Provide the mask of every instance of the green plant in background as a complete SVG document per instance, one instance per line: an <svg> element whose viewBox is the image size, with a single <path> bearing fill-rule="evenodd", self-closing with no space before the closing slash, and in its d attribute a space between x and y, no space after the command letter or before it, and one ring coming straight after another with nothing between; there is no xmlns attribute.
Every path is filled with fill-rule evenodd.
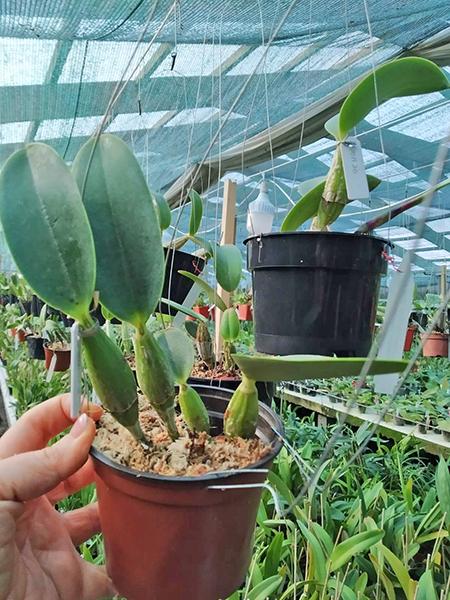
<svg viewBox="0 0 450 600"><path fill-rule="evenodd" d="M398 97L425 94L447 89L450 85L442 70L429 60L413 57L409 57L394 61L380 67L355 87L344 102L338 115L328 121L325 126L327 130L338 142L329 171L325 180L317 184L316 180L302 184L303 196L286 216L280 231L294 231L309 219L313 218L312 230L326 231L342 212L345 206L352 201L348 198L342 158L342 145L352 130L367 114L387 100ZM422 193L399 203L357 230L361 233L366 233L383 224L424 200L426 193ZM373 191L381 181L371 175L367 176L369 191ZM436 189L440 189L450 183L450 178L439 184Z"/></svg>
<svg viewBox="0 0 450 600"><path fill-rule="evenodd" d="M116 343L91 318L89 308L95 289L99 291L102 306L121 321L135 327L134 343L137 375L140 387L165 424L173 440L179 436L175 421L175 364L180 371L187 358L180 343L169 347L170 359L153 333L147 327L148 320L160 302L165 270L160 224L147 183L138 162L126 144L120 138L107 134L88 141L76 156L71 172L60 156L46 144L34 143L12 155L4 166L0 179L0 216L5 236L14 260L27 281L44 302L77 320L80 324L85 361L95 390L105 408L140 441L147 442L139 422L137 387L133 373ZM318 370L315 357L289 357L283 361L273 358L242 360L236 354L235 359L245 376L226 412L225 425L233 422L232 435L253 435L258 407L255 380L275 381L300 378ZM242 269L242 257L236 246L225 245L212 249L216 278L223 289L232 292L238 287ZM356 374L365 360L339 359L319 360L325 377ZM190 235L194 236L201 220L201 199L192 195ZM402 361L375 361L372 372L391 372L403 368ZM184 405L194 398L187 394ZM200 285L208 293L206 283Z"/></svg>
<svg viewBox="0 0 450 600"><path fill-rule="evenodd" d="M233 306L246 305L252 304L252 294L251 290L244 289L240 289L233 295L232 300Z"/></svg>

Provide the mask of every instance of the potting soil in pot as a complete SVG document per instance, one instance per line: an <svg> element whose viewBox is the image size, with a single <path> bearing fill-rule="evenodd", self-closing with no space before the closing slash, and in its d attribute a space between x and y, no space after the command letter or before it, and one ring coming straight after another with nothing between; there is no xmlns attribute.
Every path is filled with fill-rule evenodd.
<svg viewBox="0 0 450 600"><path fill-rule="evenodd" d="M140 425L152 445L146 449L133 438L131 434L110 415L106 413L99 421L94 446L113 461L139 471L156 473L167 476L199 476L211 472L245 468L258 461L270 452L270 447L258 439L245 440L241 438L229 439L222 435L211 437L205 433L193 434L188 431L182 415L176 417L177 424L181 437L173 443L156 413L145 398L140 398Z"/></svg>
<svg viewBox="0 0 450 600"><path fill-rule="evenodd" d="M212 369L203 363L197 362L194 366L191 375L193 377L208 379L241 379L241 373L237 367L231 370L225 370L222 365L218 364Z"/></svg>

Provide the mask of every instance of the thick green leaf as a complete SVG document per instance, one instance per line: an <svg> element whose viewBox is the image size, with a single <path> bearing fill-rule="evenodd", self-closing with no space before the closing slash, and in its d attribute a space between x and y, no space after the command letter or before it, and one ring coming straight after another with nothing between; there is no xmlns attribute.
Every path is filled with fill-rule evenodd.
<svg viewBox="0 0 450 600"><path fill-rule="evenodd" d="M358 376L366 361L366 358L337 358L311 355L273 356L233 354L232 357L241 370L245 373L247 377L254 380L275 382L307 379ZM407 366L407 360L393 360L375 359L369 371L370 375L400 372Z"/></svg>
<svg viewBox="0 0 450 600"><path fill-rule="evenodd" d="M187 319L184 323L185 328L187 332L191 338L196 339L198 327L198 323L194 321L188 320Z"/></svg>
<svg viewBox="0 0 450 600"><path fill-rule="evenodd" d="M240 250L234 244L226 244L217 247L214 260L214 265L217 281L222 288L228 292L232 292L238 288L242 272L242 258Z"/></svg>
<svg viewBox="0 0 450 600"><path fill-rule="evenodd" d="M277 574L280 566L281 557L284 538L284 534L282 532L278 532L272 540L268 548L264 564L264 578L266 579L272 576Z"/></svg>
<svg viewBox="0 0 450 600"><path fill-rule="evenodd" d="M159 224L161 231L165 230L170 226L171 222L171 213L170 208L164 196L161 194L150 190L150 191L156 211L158 218Z"/></svg>
<svg viewBox="0 0 450 600"><path fill-rule="evenodd" d="M306 193L293 207L286 216L281 226L281 231L295 231L304 223L309 219L313 217L317 214L324 190L325 186L325 181L323 181ZM374 190L380 183L380 179L371 175L367 175L367 179L370 191Z"/></svg>
<svg viewBox="0 0 450 600"><path fill-rule="evenodd" d="M181 312L186 315L194 318L197 320L202 321L206 323L208 319L192 310L172 300L161 298L161 303L165 304L171 308L177 311Z"/></svg>
<svg viewBox="0 0 450 600"><path fill-rule="evenodd" d="M297 190L303 198L303 196L304 196L318 185L325 182L326 180L326 176L322 176L320 177L316 177L300 183L297 188Z"/></svg>
<svg viewBox="0 0 450 600"><path fill-rule="evenodd" d="M326 564L326 560L321 546L319 542L313 533L302 523L298 522L300 528L302 533L309 543L312 549L313 554L314 558L314 566L315 570L314 572L315 578L322 582L325 582L327 575Z"/></svg>
<svg viewBox="0 0 450 600"><path fill-rule="evenodd" d="M195 275L189 272L180 269L179 273L190 279L196 283L206 294L211 302L214 304L223 312L227 310L227 306L221 298L213 288L202 279Z"/></svg>
<svg viewBox="0 0 450 600"><path fill-rule="evenodd" d="M437 594L436 587L433 580L433 572L430 570L426 570L420 578L418 585L417 595L415 600L438 600L438 596Z"/></svg>
<svg viewBox="0 0 450 600"><path fill-rule="evenodd" d="M195 354L193 342L189 338L185 332L172 326L171 328L155 333L155 337L159 345L162 349L170 365L176 383L180 384L184 384L190 376L194 365L195 358Z"/></svg>
<svg viewBox="0 0 450 600"><path fill-rule="evenodd" d="M331 555L328 562L330 572L332 572L347 564L356 554L367 550L382 539L384 535L384 531L380 529L373 531L366 531L350 537L336 546Z"/></svg>
<svg viewBox="0 0 450 600"><path fill-rule="evenodd" d="M354 590L356 594L364 594L368 581L368 574L364 572L359 577L354 587Z"/></svg>
<svg viewBox="0 0 450 600"><path fill-rule="evenodd" d="M202 218L203 212L203 204L202 200L200 196L194 189L189 192L189 197L191 201L191 210L189 228L189 236L195 236L200 226Z"/></svg>
<svg viewBox="0 0 450 600"><path fill-rule="evenodd" d="M116 317L137 327L143 327L156 307L162 291L164 276L164 257L158 220L149 189L139 164L129 147L118 137L106 133L99 138L95 149L86 182L84 186L86 172L96 140L91 139L81 149L74 160L73 171L79 189L84 191L83 199L93 232L97 258L97 279L96 288L100 293L100 302Z"/></svg>
<svg viewBox="0 0 450 600"><path fill-rule="evenodd" d="M316 215L321 201L325 185L325 181L322 181L302 197L287 214L281 226L280 231L294 231L308 220Z"/></svg>
<svg viewBox="0 0 450 600"><path fill-rule="evenodd" d="M79 191L69 169L62 159L51 147L44 144L35 143L13 154L6 163L0 176L0 216L5 237L16 265L35 292L47 304L81 321L87 316L94 290L95 276L95 255L93 237Z"/></svg>
<svg viewBox="0 0 450 600"><path fill-rule="evenodd" d="M375 73L368 76L350 93L340 110L339 123L339 139L343 140L348 133L370 112L379 105L392 98L406 96L424 94L449 88L448 80L442 70L429 60L416 57L407 57L386 64L377 69Z"/></svg>
<svg viewBox="0 0 450 600"><path fill-rule="evenodd" d="M409 575L408 569L403 564L396 555L392 553L389 549L380 543L377 547L389 564L396 576L405 594L407 600L414 600L417 583Z"/></svg>
<svg viewBox="0 0 450 600"><path fill-rule="evenodd" d="M340 115L338 114L332 117L325 122L324 127L326 131L332 135L335 139L339 139L339 121Z"/></svg>
<svg viewBox="0 0 450 600"><path fill-rule="evenodd" d="M436 486L437 494L442 514L446 514L445 520L447 527L450 527L450 473L445 459L441 456L436 472Z"/></svg>
<svg viewBox="0 0 450 600"><path fill-rule="evenodd" d="M194 236L189 236L189 239L197 245L204 249L207 254L211 257L215 256L214 255L214 245L210 241L203 237L196 235Z"/></svg>
<svg viewBox="0 0 450 600"><path fill-rule="evenodd" d="M271 594L277 590L281 583L283 579L280 575L275 575L265 580L252 589L247 596L248 600L266 600Z"/></svg>
<svg viewBox="0 0 450 600"><path fill-rule="evenodd" d="M232 342L236 340L239 336L240 332L240 322L237 314L235 308L228 308L223 314L221 321L220 328L220 334L223 339L228 342Z"/></svg>

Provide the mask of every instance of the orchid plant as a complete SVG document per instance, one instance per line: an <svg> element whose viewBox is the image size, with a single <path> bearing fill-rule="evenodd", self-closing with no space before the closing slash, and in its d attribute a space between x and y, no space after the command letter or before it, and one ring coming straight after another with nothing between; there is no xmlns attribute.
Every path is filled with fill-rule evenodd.
<svg viewBox="0 0 450 600"><path fill-rule="evenodd" d="M0 177L0 216L5 237L17 266L35 293L48 305L69 315L79 323L86 365L95 390L104 407L141 442L148 443L139 421L138 391L134 375L117 344L92 318L89 309L95 290L105 311L134 329L133 340L139 386L165 425L170 437L175 440L179 435L175 417L176 385L179 390L179 403L189 429L195 432L209 430L209 414L199 394L186 383L194 364L194 350L192 341L185 332L172 326L154 334L146 325L160 303L165 271L165 264L161 231L168 222L168 213L162 198L151 192L138 162L127 145L118 137L106 134L91 139L81 148L70 169L60 156L48 145L36 142L13 154L5 164ZM358 374L365 359L340 359L324 357L253 357L232 355L243 374L243 380L233 396L224 417L225 435L251 437L255 434L258 418L258 398L255 381L276 381L318 376L329 377ZM231 245L214 247L208 243L218 283L230 293L237 288L241 277L242 261L239 249ZM224 305L223 338L231 341L236 334L234 311ZM201 220L201 198L192 195L190 236L195 237ZM370 373L393 372L403 368L403 362L378 360L373 363ZM189 274L208 295L215 292L201 279ZM195 312L176 306L188 314L201 319Z"/></svg>
<svg viewBox="0 0 450 600"><path fill-rule="evenodd" d="M348 196L342 156L342 146L351 132L371 111L392 98L425 94L448 89L450 85L443 71L428 59L409 57L396 60L380 67L357 85L344 102L338 115L330 119L325 125L326 131L335 138L337 144L329 171L326 177L305 182L299 186L299 191L304 194L286 216L281 227L281 231L295 231L309 219L313 219L311 229L326 232L351 201ZM422 192L392 206L385 212L359 227L356 233L367 233L389 221L405 211L421 203L427 196L427 192ZM382 181L368 174L367 179L369 191L375 189ZM441 189L450 183L450 178L438 183L435 190Z"/></svg>

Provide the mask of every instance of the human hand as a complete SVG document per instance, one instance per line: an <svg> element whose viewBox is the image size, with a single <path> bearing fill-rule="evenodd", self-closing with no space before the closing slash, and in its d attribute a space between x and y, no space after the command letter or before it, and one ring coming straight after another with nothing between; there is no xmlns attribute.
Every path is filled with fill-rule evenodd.
<svg viewBox="0 0 450 600"><path fill-rule="evenodd" d="M91 404L84 409L89 413L81 415L68 434L51 446L46 446L52 438L74 423L70 416L70 394L64 394L51 399L28 411L0 439L0 600L97 600L115 595L115 591L104 567L96 566L82 559L75 547L101 531L97 504L91 504L77 510L62 514L53 508L55 503L93 482L93 467L87 455L95 435L95 421L103 414L101 407Z"/></svg>

